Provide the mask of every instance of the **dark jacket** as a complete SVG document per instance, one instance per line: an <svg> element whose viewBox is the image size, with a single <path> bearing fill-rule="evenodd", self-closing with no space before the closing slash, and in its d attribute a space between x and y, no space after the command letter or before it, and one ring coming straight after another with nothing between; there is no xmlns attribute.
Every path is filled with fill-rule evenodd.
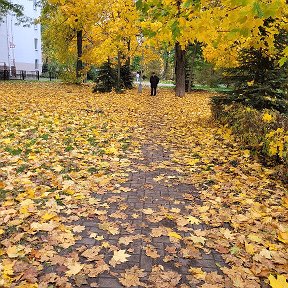
<svg viewBox="0 0 288 288"><path fill-rule="evenodd" d="M158 83L159 83L159 79L156 75L152 75L150 78L151 87L157 87Z"/></svg>

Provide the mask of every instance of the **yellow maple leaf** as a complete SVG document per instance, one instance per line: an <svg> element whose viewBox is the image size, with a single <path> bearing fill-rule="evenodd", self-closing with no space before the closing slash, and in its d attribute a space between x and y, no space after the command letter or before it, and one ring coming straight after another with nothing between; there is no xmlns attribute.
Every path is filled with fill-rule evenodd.
<svg viewBox="0 0 288 288"><path fill-rule="evenodd" d="M118 264L123 263L128 261L128 259L126 259L132 255L127 254L126 251L127 250L120 250L118 251L114 251L114 254L112 258L109 263L114 267L115 267L117 263Z"/></svg>
<svg viewBox="0 0 288 288"><path fill-rule="evenodd" d="M247 84L248 86L252 86L254 84L254 80L250 81L248 81Z"/></svg>
<svg viewBox="0 0 288 288"><path fill-rule="evenodd" d="M268 278L270 282L271 287L274 288L288 288L288 286L287 279L282 275L277 275L277 278L276 278L272 275L271 274Z"/></svg>
<svg viewBox="0 0 288 288"><path fill-rule="evenodd" d="M52 166L52 169L57 172L59 172L63 170L65 168L63 167L62 166L58 164L59 165Z"/></svg>
<svg viewBox="0 0 288 288"><path fill-rule="evenodd" d="M54 213L50 213L46 212L43 216L42 214L42 217L41 217L43 221L48 221L55 217L56 216L58 216Z"/></svg>
<svg viewBox="0 0 288 288"><path fill-rule="evenodd" d="M199 224L202 222L200 220L195 217L191 216L188 216L187 218L190 224Z"/></svg>
<svg viewBox="0 0 288 288"><path fill-rule="evenodd" d="M286 232L279 232L278 235L278 240L286 244L288 244L288 231L284 231Z"/></svg>
<svg viewBox="0 0 288 288"><path fill-rule="evenodd" d="M245 248L246 252L252 255L255 253L255 246L252 244L245 241Z"/></svg>
<svg viewBox="0 0 288 288"><path fill-rule="evenodd" d="M74 226L72 229L74 233L75 232L76 234L76 232L80 233L85 230L86 227L85 226L77 225L78 226Z"/></svg>
<svg viewBox="0 0 288 288"><path fill-rule="evenodd" d="M9 246L6 251L7 254L9 258L16 258L22 253L19 253L20 251L24 249L24 247L19 245L18 246L14 245L15 246Z"/></svg>
<svg viewBox="0 0 288 288"><path fill-rule="evenodd" d="M8 276L8 275L12 276L14 272L13 267L15 263L16 262L9 260L11 259L3 259L3 261L1 266L2 272L1 270L2 274L3 275Z"/></svg>
<svg viewBox="0 0 288 288"><path fill-rule="evenodd" d="M179 234L175 232L172 231L168 233L168 236L173 238L180 239L181 241L182 237L180 234Z"/></svg>
<svg viewBox="0 0 288 288"><path fill-rule="evenodd" d="M116 155L119 153L115 146L114 145L110 145L112 146L105 149L104 150L107 155L113 155L111 154Z"/></svg>
<svg viewBox="0 0 288 288"><path fill-rule="evenodd" d="M201 243L203 245L205 244L206 238L202 236L196 236L193 235L189 236L189 239L193 241L195 245L196 244Z"/></svg>
<svg viewBox="0 0 288 288"><path fill-rule="evenodd" d="M197 159L190 159L192 160L188 160L187 163L189 165L193 166L201 160Z"/></svg>
<svg viewBox="0 0 288 288"><path fill-rule="evenodd" d="M205 280L206 274L208 273L204 272L201 268L191 268L190 267L189 272L192 273L195 278L199 280Z"/></svg>
<svg viewBox="0 0 288 288"><path fill-rule="evenodd" d="M263 241L263 239L257 235L255 234L249 234L248 237L248 239L254 242L258 243L262 243Z"/></svg>
<svg viewBox="0 0 288 288"><path fill-rule="evenodd" d="M250 157L250 151L248 150L244 150L243 153L243 157L248 158Z"/></svg>
<svg viewBox="0 0 288 288"><path fill-rule="evenodd" d="M83 269L84 265L77 262L67 265L67 267L69 270L65 273L68 277L74 275L78 274L82 269Z"/></svg>

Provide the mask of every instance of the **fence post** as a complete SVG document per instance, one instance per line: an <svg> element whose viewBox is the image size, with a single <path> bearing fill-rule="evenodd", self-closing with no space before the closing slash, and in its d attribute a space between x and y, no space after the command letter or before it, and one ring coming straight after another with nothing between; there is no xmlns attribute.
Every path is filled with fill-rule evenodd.
<svg viewBox="0 0 288 288"><path fill-rule="evenodd" d="M40 75L39 71L36 71L37 79L38 81L40 79Z"/></svg>
<svg viewBox="0 0 288 288"><path fill-rule="evenodd" d="M53 72L49 71L49 78L51 82L52 80L52 73Z"/></svg>
<svg viewBox="0 0 288 288"><path fill-rule="evenodd" d="M4 71L4 80L9 80L9 72L6 68Z"/></svg>

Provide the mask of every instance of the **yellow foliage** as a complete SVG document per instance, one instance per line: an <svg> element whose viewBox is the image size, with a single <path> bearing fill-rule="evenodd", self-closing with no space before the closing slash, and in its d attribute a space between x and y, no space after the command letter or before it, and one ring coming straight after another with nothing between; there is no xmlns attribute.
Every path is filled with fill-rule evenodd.
<svg viewBox="0 0 288 288"><path fill-rule="evenodd" d="M268 144L268 151L271 156L273 156L278 155L279 157L284 159L287 158L288 152L288 132L285 132L283 128L279 128L276 130L274 130L270 132L266 135L266 137Z"/></svg>
<svg viewBox="0 0 288 288"><path fill-rule="evenodd" d="M271 122L273 118L273 116L266 112L263 116L263 118L262 118L264 122Z"/></svg>

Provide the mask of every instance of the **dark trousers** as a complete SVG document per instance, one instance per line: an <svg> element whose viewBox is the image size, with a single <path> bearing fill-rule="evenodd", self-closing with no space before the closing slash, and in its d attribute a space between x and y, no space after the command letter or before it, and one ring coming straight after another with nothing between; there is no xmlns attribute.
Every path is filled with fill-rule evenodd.
<svg viewBox="0 0 288 288"><path fill-rule="evenodd" d="M157 86L151 86L151 96L156 96L156 92Z"/></svg>

